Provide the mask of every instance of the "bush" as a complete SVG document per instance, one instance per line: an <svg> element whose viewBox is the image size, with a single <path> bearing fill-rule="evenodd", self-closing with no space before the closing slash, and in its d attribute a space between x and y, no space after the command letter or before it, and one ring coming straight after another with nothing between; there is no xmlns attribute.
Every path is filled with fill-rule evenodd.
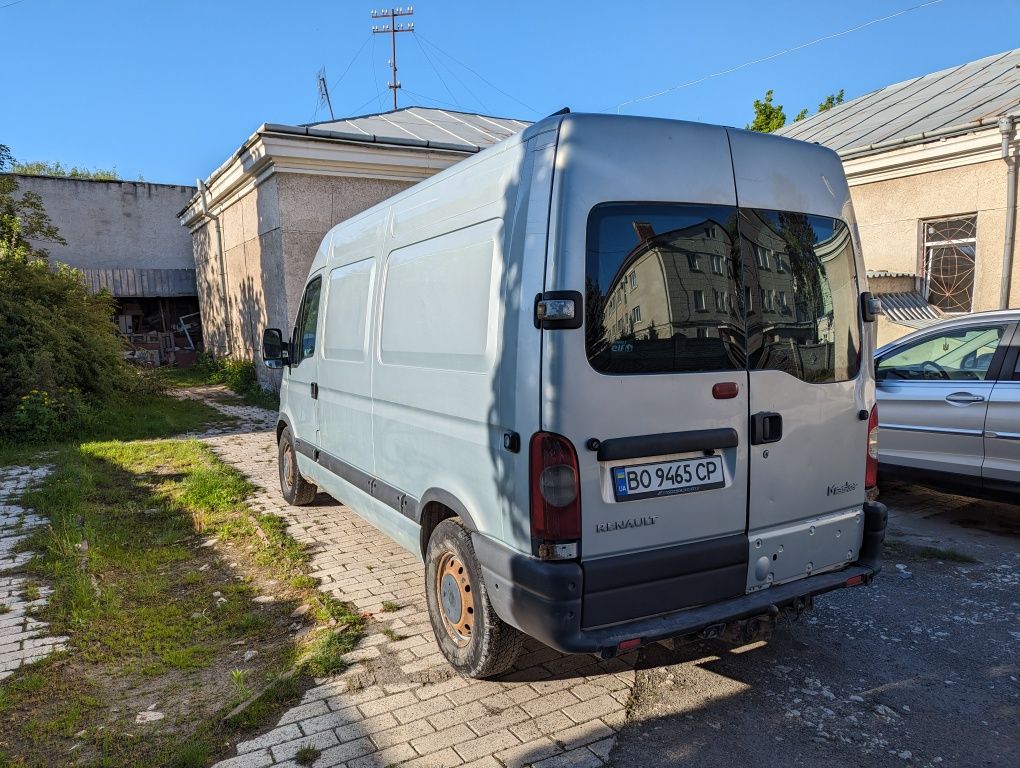
<svg viewBox="0 0 1020 768"><path fill-rule="evenodd" d="M17 185L13 177L0 175L0 330L0 439L37 440L68 435L119 392L152 391L153 379L127 365L113 316L116 304L108 293L89 294L81 273L65 265L50 266L46 252L33 246L28 239L63 242L49 221L38 196L28 192L16 197ZM0 172L9 161L9 152L0 144Z"/></svg>

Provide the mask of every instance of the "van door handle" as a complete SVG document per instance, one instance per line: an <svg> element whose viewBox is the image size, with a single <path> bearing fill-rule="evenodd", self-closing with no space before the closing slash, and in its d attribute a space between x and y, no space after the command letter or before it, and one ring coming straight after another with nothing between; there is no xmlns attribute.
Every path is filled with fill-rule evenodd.
<svg viewBox="0 0 1020 768"><path fill-rule="evenodd" d="M985 401L985 397L981 395L977 395L967 392L956 392L945 397L945 401L952 403L973 403Z"/></svg>
<svg viewBox="0 0 1020 768"><path fill-rule="evenodd" d="M782 438L782 415L774 412L759 412L751 416L751 445L756 445L777 442Z"/></svg>
<svg viewBox="0 0 1020 768"><path fill-rule="evenodd" d="M319 388L317 382L311 382L310 386L311 396L312 399L318 399L319 392Z"/></svg>

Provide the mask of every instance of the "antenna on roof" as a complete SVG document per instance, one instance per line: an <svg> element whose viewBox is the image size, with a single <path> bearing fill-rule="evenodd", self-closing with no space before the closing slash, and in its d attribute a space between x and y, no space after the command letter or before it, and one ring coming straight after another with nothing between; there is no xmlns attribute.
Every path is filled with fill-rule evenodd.
<svg viewBox="0 0 1020 768"><path fill-rule="evenodd" d="M393 109L397 111L397 90L402 87L397 78L396 47L395 41L397 33L414 32L414 22L396 24L395 19L402 16L411 16L414 12L413 6L408 6L388 9L372 10L370 16L374 19L389 19L389 23L372 26L372 34L389 34L391 38L391 58L389 62L392 73L392 81L386 85L393 93Z"/></svg>
<svg viewBox="0 0 1020 768"><path fill-rule="evenodd" d="M320 99L320 105L324 102L328 107L331 120L335 120L331 104L324 65L317 74L317 82Z"/></svg>

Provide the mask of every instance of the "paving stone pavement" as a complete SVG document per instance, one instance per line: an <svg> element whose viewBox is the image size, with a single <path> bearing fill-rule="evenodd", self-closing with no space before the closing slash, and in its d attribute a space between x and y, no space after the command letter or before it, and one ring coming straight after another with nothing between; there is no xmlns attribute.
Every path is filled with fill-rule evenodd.
<svg viewBox="0 0 1020 768"><path fill-rule="evenodd" d="M259 489L249 502L260 511L275 513L287 521L290 534L311 548L313 572L324 590L371 615L366 635L347 659L352 665L337 677L321 680L270 731L237 746L237 755L218 764L218 768L259 768L297 765L293 758L306 744L321 751L315 767L382 768L386 766L500 768L535 765L541 768L591 767L605 765L623 724L635 677L636 652L606 662L587 655L563 655L531 640L515 669L496 682L462 679L449 667L436 645L425 607L423 566L416 556L399 547L343 505L321 493L312 507L288 507L279 493L274 430L276 415L262 409L225 404L213 388L199 395L212 406L241 420L231 432L204 435L203 440L225 461L246 474Z"/></svg>
<svg viewBox="0 0 1020 768"><path fill-rule="evenodd" d="M43 519L18 504L26 490L43 479L51 471L50 467L7 466L0 469L0 681L9 676L21 666L29 664L63 648L67 638L46 635L48 625L34 618L32 612L46 603L51 591L47 586L35 585L39 595L30 600L25 593L31 583L19 571L31 557L31 552L16 552L17 545L24 540L32 529L44 523Z"/></svg>

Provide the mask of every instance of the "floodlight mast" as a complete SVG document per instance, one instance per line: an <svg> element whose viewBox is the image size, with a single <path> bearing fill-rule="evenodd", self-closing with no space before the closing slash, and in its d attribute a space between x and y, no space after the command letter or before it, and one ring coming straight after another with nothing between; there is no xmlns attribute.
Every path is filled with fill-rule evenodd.
<svg viewBox="0 0 1020 768"><path fill-rule="evenodd" d="M391 38L391 64L392 81L386 85L393 93L393 107L394 111L398 109L397 96L397 90L402 87L397 78L396 42L396 33L414 32L414 22L397 24L394 20L398 17L411 16L414 11L413 6L387 9L372 10L370 16L374 19L389 19L389 23L372 27L372 34L389 34Z"/></svg>

